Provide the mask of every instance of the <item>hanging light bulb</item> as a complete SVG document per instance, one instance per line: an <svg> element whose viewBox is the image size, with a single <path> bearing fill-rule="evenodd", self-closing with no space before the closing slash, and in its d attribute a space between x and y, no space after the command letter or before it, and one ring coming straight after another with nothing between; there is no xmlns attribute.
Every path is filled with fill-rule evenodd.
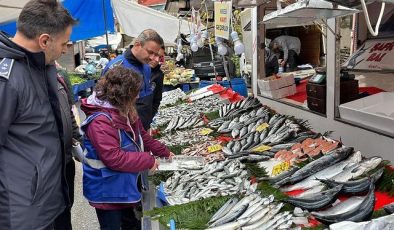
<svg viewBox="0 0 394 230"><path fill-rule="evenodd" d="M178 54L176 58L176 61L181 61L179 60L183 59L184 56L183 55L181 52L178 52Z"/></svg>
<svg viewBox="0 0 394 230"><path fill-rule="evenodd" d="M191 35L190 43L190 47L193 52L196 52L198 49L197 41L197 37L193 34L194 35Z"/></svg>
<svg viewBox="0 0 394 230"><path fill-rule="evenodd" d="M227 49L223 44L222 39L218 37L215 37L215 40L217 44L218 48L218 53L221 55L226 55L227 51Z"/></svg>
<svg viewBox="0 0 394 230"><path fill-rule="evenodd" d="M206 30L202 32L201 38L198 42L200 41L200 43L198 43L198 44L200 48L204 46L205 45L205 41L208 37L208 33Z"/></svg>
<svg viewBox="0 0 394 230"><path fill-rule="evenodd" d="M178 53L180 53L183 47L182 46L182 42L181 38L178 38L177 43L177 47Z"/></svg>
<svg viewBox="0 0 394 230"><path fill-rule="evenodd" d="M236 31L232 31L231 34L232 39L234 43L234 48L235 54L239 55L243 53L245 49L244 45L239 38L238 33Z"/></svg>

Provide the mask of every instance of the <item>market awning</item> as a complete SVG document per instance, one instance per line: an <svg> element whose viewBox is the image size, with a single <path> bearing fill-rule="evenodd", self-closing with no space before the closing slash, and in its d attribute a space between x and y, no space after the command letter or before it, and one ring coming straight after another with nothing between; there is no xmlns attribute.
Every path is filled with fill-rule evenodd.
<svg viewBox="0 0 394 230"><path fill-rule="evenodd" d="M130 1L122 0L112 0L112 4L116 17L123 29L125 34L132 37L136 37L144 30L149 28L157 31L161 35L165 42L174 44L176 39L178 35L178 27L181 33L190 34L190 25L188 21L184 20L180 20L176 17L167 14L138 4Z"/></svg>
<svg viewBox="0 0 394 230"><path fill-rule="evenodd" d="M310 24L314 21L320 19L324 19L348 15L359 12L358 10L346 7L333 4L333 3L322 0L308 0L304 1L298 1L295 3L289 5L283 9L278 10L268 14L263 17L263 23L270 27L297 26Z"/></svg>
<svg viewBox="0 0 394 230"><path fill-rule="evenodd" d="M83 40L105 34L105 31L114 32L114 19L112 10L110 0L64 0L63 4L70 12L73 17L79 20L79 24L73 27L71 38L72 41ZM0 0L0 30L4 31L11 35L14 35L16 31L16 25L15 21L19 15L20 11L28 0ZM105 25L103 5L104 5L106 22L106 30Z"/></svg>
<svg viewBox="0 0 394 230"><path fill-rule="evenodd" d="M114 34L108 34L108 43L114 51L116 49L121 41L122 37L120 33L116 33ZM89 39L87 43L92 47L96 47L102 45L106 45L106 39L105 35L97 37L90 39Z"/></svg>

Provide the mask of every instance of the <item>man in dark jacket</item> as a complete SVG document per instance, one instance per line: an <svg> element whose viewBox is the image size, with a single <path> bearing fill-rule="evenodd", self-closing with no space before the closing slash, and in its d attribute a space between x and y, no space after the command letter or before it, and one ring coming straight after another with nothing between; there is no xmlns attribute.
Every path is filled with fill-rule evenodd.
<svg viewBox="0 0 394 230"><path fill-rule="evenodd" d="M32 0L25 5L18 19L16 36L11 40L0 33L0 188L0 225L2 230L14 229L23 230L43 230L52 229L55 218L64 211L69 202L64 174L65 152L63 141L63 131L57 91L57 80L56 69L52 63L67 51L67 44L71 33L72 27L76 22L62 5L55 0Z"/></svg>
<svg viewBox="0 0 394 230"><path fill-rule="evenodd" d="M148 63L155 60L158 61L160 56L159 53L160 49L164 44L163 40L157 32L151 29L146 29L134 40L134 45L126 50L124 54L118 56L109 62L102 72L103 76L107 70L119 65L123 65L124 67L133 69L143 77L143 84L141 87L140 93L136 103L137 111L145 129L149 130L152 118L153 91L151 85L151 68Z"/></svg>
<svg viewBox="0 0 394 230"><path fill-rule="evenodd" d="M68 187L68 192L70 200L70 205L65 209L63 213L56 218L54 226L54 230L72 230L71 215L71 210L74 200L74 189L75 167L75 163L72 157L72 149L73 141L80 141L81 135L72 110L72 106L74 103L73 98L70 91L69 85L71 85L66 71L59 69L62 67L57 67L58 71L58 90L59 104L61 111L63 126L64 139L66 158L65 172L66 180Z"/></svg>
<svg viewBox="0 0 394 230"><path fill-rule="evenodd" d="M152 111L150 120L150 124L152 122L153 118L158 111L162 98L164 76L164 74L161 69L161 65L164 61L165 50L164 46L159 50L160 59L149 62L149 64L151 68L151 86L153 90L153 94Z"/></svg>

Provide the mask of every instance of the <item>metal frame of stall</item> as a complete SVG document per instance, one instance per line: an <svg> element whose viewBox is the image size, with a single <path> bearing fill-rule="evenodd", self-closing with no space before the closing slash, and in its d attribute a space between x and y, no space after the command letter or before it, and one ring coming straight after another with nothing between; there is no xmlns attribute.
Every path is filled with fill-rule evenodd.
<svg viewBox="0 0 394 230"><path fill-rule="evenodd" d="M298 117L309 121L310 125L318 132L333 131L332 137L342 141L347 145L354 146L366 156L378 155L393 162L394 162L394 156L392 152L394 145L393 137L373 128L354 124L339 118L339 113L338 108L339 104L340 80L339 36L340 34L338 18L331 18L327 19L327 25L333 32L328 31L326 43L327 48L326 61L327 73L326 112L325 116L295 105L260 96L258 91L257 80L265 78L264 59L264 49L259 48L259 44L264 42L265 36L265 26L262 22L267 4L252 8L252 18L253 56L252 86L253 94L257 96L263 104L267 105L281 113Z"/></svg>

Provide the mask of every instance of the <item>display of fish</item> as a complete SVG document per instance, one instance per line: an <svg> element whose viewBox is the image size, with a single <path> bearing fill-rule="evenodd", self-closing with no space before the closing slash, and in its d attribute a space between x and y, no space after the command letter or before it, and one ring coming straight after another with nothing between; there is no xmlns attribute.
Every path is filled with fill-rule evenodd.
<svg viewBox="0 0 394 230"><path fill-rule="evenodd" d="M321 222L327 224L335 223L343 221L356 221L354 222L362 221L371 216L374 207L375 201L375 195L374 191L375 187L373 183L371 183L370 186L369 191L365 198L364 199L359 205L348 211L344 213L338 214L326 215L328 214L322 215L318 213L313 212L312 214Z"/></svg>
<svg viewBox="0 0 394 230"><path fill-rule="evenodd" d="M345 182L358 177L374 169L379 166L379 165L382 161L382 157L372 157L364 159L359 163L354 165L350 165L342 172L331 178L331 180L339 182Z"/></svg>
<svg viewBox="0 0 394 230"><path fill-rule="evenodd" d="M383 158L378 157L362 158L360 151L353 154L353 148L342 146L341 142L330 139L323 135L305 129L305 122L274 112L266 106L262 106L258 98L248 97L232 104L216 95L200 98L195 97L192 102L179 104L179 100L184 98L182 93L177 91L166 93L166 100L155 119L156 124L165 129L159 140L169 146L188 146L181 150L182 155L203 156L207 163L198 166L186 163L181 166L184 171L176 171L163 184L165 196L169 205L175 205L217 196L232 196L211 218L205 227L212 230L243 229L293 229L293 213L280 211L284 204L274 202L273 196L263 197L256 193L257 183L251 183L245 163L256 163L270 175L278 165L282 165L284 161L290 162L290 168L277 175L257 178L257 182L268 181L283 192L303 189L303 193L287 198L283 201L303 209L309 214L308 210L320 221L326 224L343 221L361 221L367 219L372 212L375 201L373 190L375 182L383 175L383 169L378 170L369 176L364 175L379 166ZM333 203L339 194L358 194L368 192L366 196L354 196L345 201ZM205 123L207 119L201 114L218 111L220 117ZM200 126L208 127L214 130L214 135L202 135ZM221 149L213 152L208 151L208 146L221 145ZM295 164L305 160L311 161L299 168ZM386 212L392 212L394 205L385 207ZM387 227L388 220L382 223L383 229ZM270 150L262 152L260 146ZM215 140L216 134L226 136L221 136Z"/></svg>
<svg viewBox="0 0 394 230"><path fill-rule="evenodd" d="M210 136L206 135L202 135L201 132L204 128L194 128L192 129L186 130L188 129L176 131L163 136L158 139L161 142L168 146L183 145L189 145L208 141L212 141L214 138Z"/></svg>
<svg viewBox="0 0 394 230"><path fill-rule="evenodd" d="M311 197L295 198L297 197L290 197L285 200L285 202L289 203L297 207L311 211L312 210L318 210L334 202L337 196L342 188L342 184L331 189L323 191L321 193Z"/></svg>
<svg viewBox="0 0 394 230"><path fill-rule="evenodd" d="M186 93L185 93L179 88L173 90L164 92L162 94L162 99L160 102L160 106L161 108L172 105L176 104L179 100L187 98L186 97Z"/></svg>
<svg viewBox="0 0 394 230"><path fill-rule="evenodd" d="M371 176L356 180L354 180L346 182L338 182L334 180L326 179L320 179L318 180L331 187L332 187L340 185L343 185L342 189L341 194L354 194L361 193L367 191L368 191L369 188L371 183L376 183L376 181L380 179L380 178L383 174L384 170L382 167L381 169L372 174Z"/></svg>
<svg viewBox="0 0 394 230"><path fill-rule="evenodd" d="M353 196L343 201L339 202L333 206L329 208L322 211L314 212L312 212L312 215L325 216L339 215L347 212L357 207L362 203L365 198L365 196Z"/></svg>
<svg viewBox="0 0 394 230"><path fill-rule="evenodd" d="M244 165L237 160L224 160L226 161L216 162L210 164L206 164L202 170L198 171L185 171L174 173L164 184L164 191L166 194L167 200L170 205L179 204L219 195L223 196L228 195L233 195L238 193L251 194L256 190L257 184L252 184L247 178L247 172Z"/></svg>
<svg viewBox="0 0 394 230"><path fill-rule="evenodd" d="M339 162L329 167L317 172L316 173L297 183L286 187L282 187L280 191L287 192L302 189L304 190L309 189L316 186L322 185L322 182L318 181L321 179L329 179L340 173L349 163L357 163L361 161L361 152L358 151L351 156L347 159Z"/></svg>
<svg viewBox="0 0 394 230"><path fill-rule="evenodd" d="M353 153L353 148L351 147L344 147L335 150L325 155L320 158L309 163L289 177L286 178L281 181L278 182L277 185L283 185L289 183L293 184L294 183L300 181L305 178L314 174L330 166L335 164L340 161L347 158L349 155Z"/></svg>
<svg viewBox="0 0 394 230"><path fill-rule="evenodd" d="M330 226L330 230L345 230L343 229L350 230L393 230L394 228L394 215L387 215L389 216L378 217L380 218L373 219L370 221L361 222L357 223L352 221L344 221L337 223L331 224Z"/></svg>
<svg viewBox="0 0 394 230"><path fill-rule="evenodd" d="M174 117L179 117L184 119L188 119L202 113L208 113L212 112L217 111L222 104L227 102L216 95L214 95L189 103L184 103L174 106L160 109L154 118L154 122L156 126L164 126L168 124Z"/></svg>

